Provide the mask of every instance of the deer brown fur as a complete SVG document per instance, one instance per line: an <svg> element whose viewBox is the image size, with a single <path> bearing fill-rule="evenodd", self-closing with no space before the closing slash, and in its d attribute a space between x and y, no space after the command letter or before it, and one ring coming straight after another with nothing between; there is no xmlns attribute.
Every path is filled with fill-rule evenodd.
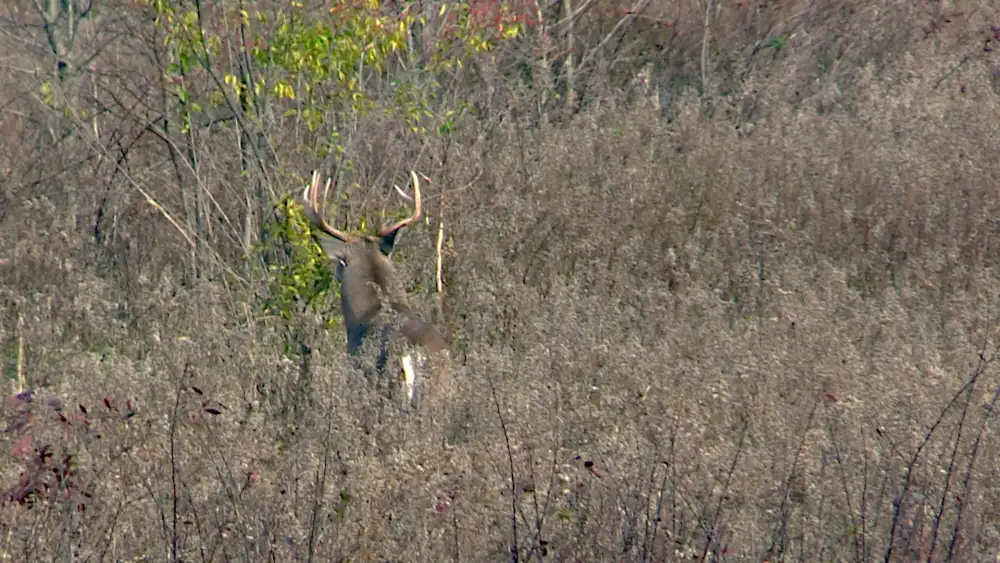
<svg viewBox="0 0 1000 563"><path fill-rule="evenodd" d="M426 322L411 308L406 294L399 284L396 271L389 259L401 229L419 220L422 212L419 182L416 173L412 172L414 211L408 218L383 228L376 235L354 236L331 227L322 216L322 209L332 181L327 179L324 189L320 189L318 172L314 171L311 184L303 191L304 209L307 217L320 233L314 230L313 235L327 256L336 263L335 276L341 284L341 305L347 337L347 350L350 355L357 356L365 340L375 332L380 333L380 352L376 367L383 375L388 358L388 346L393 327L385 324L380 331L371 331L382 308L383 295L399 318L398 331L411 346L421 347L434 358L447 350L447 344L439 331L432 325Z"/></svg>

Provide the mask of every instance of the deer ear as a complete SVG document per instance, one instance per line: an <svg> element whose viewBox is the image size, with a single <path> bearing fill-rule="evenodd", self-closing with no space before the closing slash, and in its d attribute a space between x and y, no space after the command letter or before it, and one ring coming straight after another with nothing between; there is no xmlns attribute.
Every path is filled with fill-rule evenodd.
<svg viewBox="0 0 1000 563"><path fill-rule="evenodd" d="M382 254L387 257L391 256L395 245L397 236L402 229L395 229L386 234L379 236L379 249Z"/></svg>
<svg viewBox="0 0 1000 563"><path fill-rule="evenodd" d="M346 266L346 262L342 259L336 259L336 265L334 271L334 276L338 283L343 283L343 272Z"/></svg>

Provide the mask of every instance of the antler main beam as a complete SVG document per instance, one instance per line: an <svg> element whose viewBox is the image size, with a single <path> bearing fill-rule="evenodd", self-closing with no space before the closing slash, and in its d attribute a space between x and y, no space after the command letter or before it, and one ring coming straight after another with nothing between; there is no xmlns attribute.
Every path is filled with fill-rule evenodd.
<svg viewBox="0 0 1000 563"><path fill-rule="evenodd" d="M404 227L412 224L420 219L422 211L421 198L419 180L416 173L411 170L410 172L412 180L414 193L413 195L414 207L413 213L407 218L395 224L384 227L379 231L379 236L385 236L392 232Z"/></svg>
<svg viewBox="0 0 1000 563"><path fill-rule="evenodd" d="M312 174L312 180L310 185L306 187L302 195L306 204L304 208L307 218L316 226L331 236L346 243L356 240L356 238L329 225L323 216L323 207L325 203L327 195L331 187L332 179L328 178L321 197L319 191L319 185L320 179L319 172L314 170Z"/></svg>
<svg viewBox="0 0 1000 563"><path fill-rule="evenodd" d="M327 196L331 188L332 179L328 178L321 194L319 189L320 177L319 172L314 170L312 174L312 182L303 190L302 198L305 203L304 208L307 218L317 227L331 236L346 243L354 242L357 238L333 227L325 220L323 210ZM422 205L418 175L412 169L410 172L412 180L414 193L413 195L414 209L410 216L394 224L384 227L378 232L378 236L383 237L391 233L414 223L420 219L422 214Z"/></svg>

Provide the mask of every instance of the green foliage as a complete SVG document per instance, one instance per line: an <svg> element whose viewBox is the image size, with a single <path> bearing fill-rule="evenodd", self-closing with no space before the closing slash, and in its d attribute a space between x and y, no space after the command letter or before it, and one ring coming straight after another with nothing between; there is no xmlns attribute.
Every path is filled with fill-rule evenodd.
<svg viewBox="0 0 1000 563"><path fill-rule="evenodd" d="M10 381L17 381L18 371L18 359L20 352L18 349L18 343L16 338L9 338L2 347L2 351L3 355L0 359L0 365L2 365L3 375Z"/></svg>
<svg viewBox="0 0 1000 563"><path fill-rule="evenodd" d="M290 11L277 13L270 41L257 41L251 53L259 65L279 71L270 91L278 99L295 99L292 82L303 84L307 108L347 109L362 112L371 109L371 101L363 87L363 75L365 71L380 73L384 71L389 57L405 50L412 17L404 16L396 21L390 16L379 13L379 2L372 0L357 3L341 1L334 2L327 19L311 19L294 4ZM314 128L321 124L323 114L311 110L301 116ZM255 88L265 88L266 80L262 77ZM262 23L267 19L258 13L255 18Z"/></svg>
<svg viewBox="0 0 1000 563"><path fill-rule="evenodd" d="M319 10L294 1L276 11L252 2L209 10L176 0L141 0L154 14L154 25L166 50L163 76L185 133L195 113L236 98L247 120L254 119L256 104L273 108L284 117L300 119L316 136L303 142L309 159L323 160L332 154L342 159L341 127L379 105L389 114L404 119L413 135L449 135L469 104L441 96L440 78L461 70L464 59L486 52L521 34L522 19L503 3L445 3L440 6L441 33L424 34L426 19L416 6L398 12L384 8L380 0L332 0ZM285 322L290 350L299 349L293 318L302 311L325 309L329 292L340 290L332 280L331 263L310 235L308 222L292 199L285 198L260 233L263 243L255 247L266 259L270 295L262 304L263 312ZM222 51L243 51L252 68L230 71L217 69ZM423 68L416 67L422 53L430 54ZM435 37L433 44L421 45L418 37ZM327 317L331 327L341 321ZM359 218L362 231L368 221ZM419 45L421 54L409 51ZM400 218L410 210L401 208Z"/></svg>
<svg viewBox="0 0 1000 563"><path fill-rule="evenodd" d="M348 509L354 498L354 496L349 488L343 487L339 493L339 501L333 510L337 523L343 523L346 519Z"/></svg>
<svg viewBox="0 0 1000 563"><path fill-rule="evenodd" d="M339 287L334 284L330 261L312 237L308 220L292 197L288 195L279 205L273 221L266 225L264 240L273 242L271 248L279 247L284 250L285 260L268 265L270 296L263 302L264 312L290 322L297 313L309 310L316 312L324 311L328 296L332 290L334 298L339 298ZM330 328L336 327L340 321L328 317L327 322Z"/></svg>
<svg viewBox="0 0 1000 563"><path fill-rule="evenodd" d="M209 59L219 53L222 42L220 36L209 32L202 23L196 8L182 3L173 3L166 0L146 0L145 4L154 9L154 26L163 36L162 40L167 49L167 61L163 71L165 81L172 89L182 115L182 131L186 133L190 125L191 115L202 111L202 105L193 98L188 82L197 76Z"/></svg>
<svg viewBox="0 0 1000 563"><path fill-rule="evenodd" d="M46 79L41 81L39 88L39 92L43 103L49 106L54 106L55 102L55 99L52 87L51 81Z"/></svg>
<svg viewBox="0 0 1000 563"><path fill-rule="evenodd" d="M528 20L522 15L515 12L510 5L502 2L463 2L451 4L442 4L439 15L443 16L447 23L442 31L442 38L435 46L433 64L445 68L461 65L464 58L494 50L500 43L520 37Z"/></svg>
<svg viewBox="0 0 1000 563"><path fill-rule="evenodd" d="M464 59L493 50L497 45L521 36L526 19L504 2L440 4L440 26L431 44L420 47L431 56L417 73L396 71L411 67L423 57L410 51L427 20L415 7L396 12L384 9L380 0L332 0L326 9L307 8L301 3L292 1L284 11L258 10L254 3L241 4L239 9L219 9L223 17L210 17L187 3L169 0L142 0L154 13L154 22L168 53L163 72L177 103L186 130L191 116L206 106L225 103L225 91L235 95L248 110L262 97L288 104L280 111L285 117L298 116L312 131L334 128L376 107L375 93L390 91L392 103L385 110L406 119L413 133L427 134L426 120L441 121L429 129L446 135L453 127L456 112L465 112L465 105L441 98L438 79L462 68ZM221 84L204 78L225 43L233 48L238 41L256 67L247 73L221 72ZM209 92L203 97L192 92L195 84L209 84ZM233 34L233 22L239 22L240 35Z"/></svg>

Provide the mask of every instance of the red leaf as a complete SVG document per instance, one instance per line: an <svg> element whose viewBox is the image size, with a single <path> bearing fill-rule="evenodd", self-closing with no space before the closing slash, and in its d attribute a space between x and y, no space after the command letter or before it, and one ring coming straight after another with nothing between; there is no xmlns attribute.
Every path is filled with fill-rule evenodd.
<svg viewBox="0 0 1000 563"><path fill-rule="evenodd" d="M16 441L11 451L11 455L14 457L25 457L31 450L32 437L29 435L25 435Z"/></svg>

